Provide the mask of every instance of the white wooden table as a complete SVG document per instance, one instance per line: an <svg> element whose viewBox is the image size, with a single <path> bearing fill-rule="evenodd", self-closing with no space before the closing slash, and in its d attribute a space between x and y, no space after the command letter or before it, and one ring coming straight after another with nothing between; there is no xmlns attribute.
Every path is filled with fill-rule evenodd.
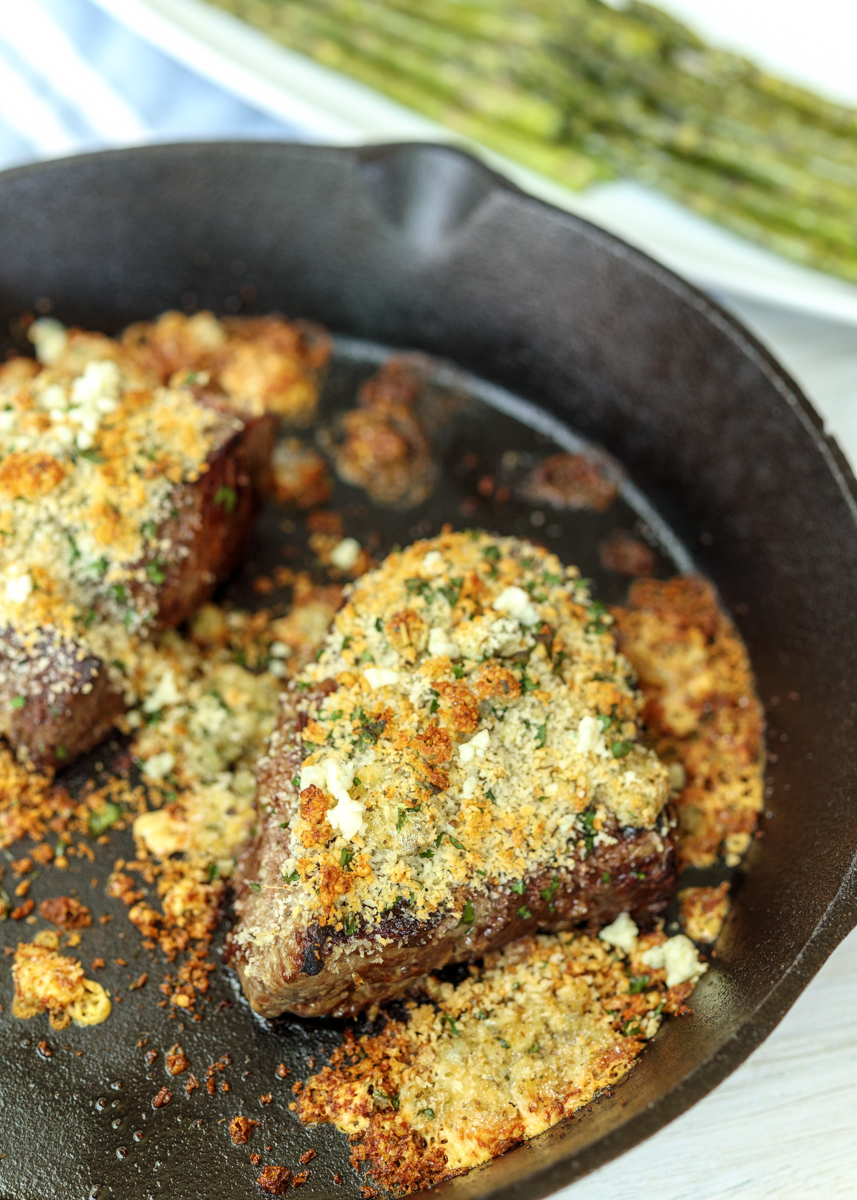
<svg viewBox="0 0 857 1200"><path fill-rule="evenodd" d="M635 1200L652 1193L665 1200L851 1200L857 1199L857 930L836 951L771 1036L748 1060L709 1096L645 1143L557 1195L565 1200ZM743 303L738 314L773 351L803 387L852 463L857 468L857 329L786 312Z"/></svg>

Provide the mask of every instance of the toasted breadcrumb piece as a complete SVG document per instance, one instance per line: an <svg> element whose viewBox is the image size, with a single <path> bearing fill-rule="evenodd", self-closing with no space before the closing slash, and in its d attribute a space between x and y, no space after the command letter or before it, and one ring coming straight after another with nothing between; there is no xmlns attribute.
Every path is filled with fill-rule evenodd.
<svg viewBox="0 0 857 1200"><path fill-rule="evenodd" d="M643 577L652 575L656 568L656 557L654 552L646 543L623 530L616 530L600 548L599 556L602 566L611 571L628 576Z"/></svg>
<svg viewBox="0 0 857 1200"><path fill-rule="evenodd" d="M689 887L678 892L681 922L687 934L693 941L705 944L713 943L718 937L729 910L729 884L725 881L715 887Z"/></svg>
<svg viewBox="0 0 857 1200"><path fill-rule="evenodd" d="M73 897L65 896L60 896L43 900L39 906L39 915L44 919L61 928L71 930L89 927L92 923L91 915L87 907Z"/></svg>
<svg viewBox="0 0 857 1200"><path fill-rule="evenodd" d="M463 1172L540 1133L583 1106L626 1073L667 1012L681 1012L692 984L666 989L663 970L646 969L641 956L665 941L661 933L640 936L629 956L587 936L564 933L523 939L488 957L481 969L471 968L471 977L456 986L432 979L428 982L429 1003L408 1002L408 1021L390 1019L380 1034L355 1037L350 1030L328 1066L310 1079L298 1094L297 1111L304 1124L330 1122L351 1137L353 1165L364 1164L373 1181L401 1195Z"/></svg>
<svg viewBox="0 0 857 1200"><path fill-rule="evenodd" d="M229 1132L234 1145L242 1145L248 1142L253 1132L254 1127L260 1123L243 1115L239 1115L232 1118L229 1124Z"/></svg>
<svg viewBox="0 0 857 1200"><path fill-rule="evenodd" d="M332 481L325 459L314 449L296 438L284 438L277 443L274 451L272 464L273 470L274 494L279 502L295 506L301 509L309 509L327 503L332 493Z"/></svg>
<svg viewBox="0 0 857 1200"><path fill-rule="evenodd" d="M333 457L337 473L344 481L364 489L377 504L397 508L413 507L426 499L434 488L438 472L432 458L431 444L416 409L416 403L424 384L414 360L396 357L389 360L364 384L359 393L357 407L343 414L334 430L321 432L322 445Z"/></svg>
<svg viewBox="0 0 857 1200"><path fill-rule="evenodd" d="M593 452L585 454L559 453L549 457L535 468L523 485L522 494L532 503L546 503L558 509L592 509L603 512L612 504L618 493L617 475L606 455Z"/></svg>
<svg viewBox="0 0 857 1200"><path fill-rule="evenodd" d="M677 842L680 861L685 866L709 867L721 853L729 866L736 866L748 845L763 803L764 771L764 713L756 692L746 648L729 617L720 609L712 585L696 575L666 581L640 580L631 586L628 607L612 609L618 645L633 666L646 699L643 716L660 758L671 766L679 824Z"/></svg>
<svg viewBox="0 0 857 1200"><path fill-rule="evenodd" d="M281 1165L269 1165L263 1168L257 1179L257 1183L261 1191L269 1195L282 1196L286 1195L291 1174L291 1170Z"/></svg>
<svg viewBox="0 0 857 1200"><path fill-rule="evenodd" d="M109 1016L111 1009L110 1000L101 985L85 978L83 969L79 961L58 953L59 938L57 934L46 931L36 935L33 943L19 943L15 954L12 968L15 990L12 1012L18 1019L28 1019L47 1010L52 1028L59 1030L66 1028L72 1021L81 1026L99 1024Z"/></svg>
<svg viewBox="0 0 857 1200"><path fill-rule="evenodd" d="M289 322L274 316L254 318L217 318L206 310L189 317L171 310L152 322L143 322L130 326L121 337L122 354L143 371L165 382L179 372L181 377L206 375L204 382L222 390L236 406L251 412L274 411L296 424L306 424L314 414L318 396L319 376L330 356L331 341L321 328L304 322Z"/></svg>

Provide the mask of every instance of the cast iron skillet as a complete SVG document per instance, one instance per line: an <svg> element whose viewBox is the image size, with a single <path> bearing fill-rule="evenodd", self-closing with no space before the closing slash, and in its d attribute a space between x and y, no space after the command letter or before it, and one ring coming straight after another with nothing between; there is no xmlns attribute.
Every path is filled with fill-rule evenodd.
<svg viewBox="0 0 857 1200"><path fill-rule="evenodd" d="M175 306L264 312L276 310L320 320L337 333L436 354L525 398L607 448L716 585L747 641L763 699L782 698L768 716L776 729L778 762L770 771L764 835L749 853L715 963L695 992L693 1018L669 1023L613 1098L443 1189L456 1197L536 1198L592 1170L660 1128L717 1085L772 1029L857 918L856 702L857 688L855 480L809 404L782 370L740 325L700 293L635 250L585 222L527 197L465 155L439 147L410 145L354 150L274 144L212 144L121 150L16 170L0 175L0 305L4 325L48 295L60 319L108 331ZM243 1111L265 1116L271 1161L291 1164L308 1145L325 1149L304 1190L314 1195L359 1194L339 1135L300 1129L288 1112L287 1086L263 1112L256 1097L276 1086L271 1067L287 1055L297 1074L307 1074L302 1054L322 1055L339 1036L324 1023L292 1022L277 1033L256 1023L219 977L213 994L233 999L233 1007L181 1032L156 1005L155 988L127 994L105 1026L50 1036L51 1058L36 1051L45 1028L10 1020L8 971L3 976L0 1194L7 1198L252 1196L257 1193L246 1154L232 1148L219 1119ZM148 1070L133 1040L142 1034L161 1049L179 1037L197 1070L228 1050L233 1091L200 1106L179 1103L153 1112L150 1099L165 1080L161 1063ZM102 887L84 896L95 913L109 909L96 863ZM242 1078L244 1063L269 1063L268 1074ZM89 885L87 864L76 878L82 894ZM347 1178L343 1189L330 1182L337 1166Z"/></svg>

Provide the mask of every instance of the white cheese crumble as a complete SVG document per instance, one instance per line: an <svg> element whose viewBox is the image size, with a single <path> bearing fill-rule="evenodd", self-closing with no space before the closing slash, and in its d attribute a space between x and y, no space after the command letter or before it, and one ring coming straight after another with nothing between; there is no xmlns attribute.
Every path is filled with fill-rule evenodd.
<svg viewBox="0 0 857 1200"><path fill-rule="evenodd" d="M491 607L498 612L505 613L514 618L527 627L537 625L541 619L538 610L521 587L509 586L492 602Z"/></svg>
<svg viewBox="0 0 857 1200"><path fill-rule="evenodd" d="M461 790L461 794L464 799L471 799L475 795L478 788L478 778L475 776L467 776L463 782Z"/></svg>
<svg viewBox="0 0 857 1200"><path fill-rule="evenodd" d="M593 753L605 758L608 754L600 722L595 716L585 715L579 722L577 734L578 752L582 754Z"/></svg>
<svg viewBox="0 0 857 1200"><path fill-rule="evenodd" d="M671 790L675 792L680 792L685 788L687 781L687 776L684 766L680 763L669 763L668 769L669 771L669 778Z"/></svg>
<svg viewBox="0 0 857 1200"><path fill-rule="evenodd" d="M350 570L357 562L360 552L360 543L352 537L346 537L339 542L330 553L330 560L333 566L344 571Z"/></svg>
<svg viewBox="0 0 857 1200"><path fill-rule="evenodd" d="M27 572L13 575L7 578L6 587L6 597L10 602L18 604L25 602L30 595L33 589L33 583L30 575Z"/></svg>
<svg viewBox="0 0 857 1200"><path fill-rule="evenodd" d="M78 449L85 450L92 448L103 417L117 408L121 381L119 367L111 360L89 362L82 373L72 384L67 411L53 410L51 414L55 421L68 422L78 427L74 437Z"/></svg>
<svg viewBox="0 0 857 1200"><path fill-rule="evenodd" d="M334 796L337 801L336 806L328 810L327 819L332 828L348 841L363 829L365 807L362 802L352 797L348 790L353 784L353 772L349 765L334 759L328 759L321 763L304 766L301 771L300 782L301 790L312 785L316 786Z"/></svg>
<svg viewBox="0 0 857 1200"><path fill-rule="evenodd" d="M151 694L146 698L142 706L144 712L151 714L157 712L166 706L178 704L182 698L178 688L173 670L169 666L164 672Z"/></svg>
<svg viewBox="0 0 857 1200"><path fill-rule="evenodd" d="M173 770L176 761L174 755L167 750L148 758L142 765L142 772L148 778L154 781L163 780Z"/></svg>
<svg viewBox="0 0 857 1200"><path fill-rule="evenodd" d="M660 945L653 947L642 955L642 960L646 965L656 969L662 968L666 969L666 983L668 988L696 979L707 970L707 964L700 961L697 950L693 942L685 934L678 934Z"/></svg>
<svg viewBox="0 0 857 1200"><path fill-rule="evenodd" d="M67 335L66 328L54 318L46 317L35 320L28 330L28 337L35 349L37 359L42 365L49 366L56 362L65 350Z"/></svg>
<svg viewBox="0 0 857 1200"><path fill-rule="evenodd" d="M632 953L636 945L639 929L633 920L627 912L622 912L612 923L601 930L598 936L604 942L621 950L627 954Z"/></svg>
<svg viewBox="0 0 857 1200"><path fill-rule="evenodd" d="M430 575L436 575L442 573L445 568L445 563L442 555L436 550L432 550L425 555L422 561L423 570Z"/></svg>
<svg viewBox="0 0 857 1200"><path fill-rule="evenodd" d="M490 734L487 729L483 729L476 734L469 742L462 743L458 749L459 757L462 763L469 763L473 761L475 757L482 759L484 757L490 741Z"/></svg>
<svg viewBox="0 0 857 1200"><path fill-rule="evenodd" d="M345 799L340 800L333 809L328 810L327 819L332 828L346 840L351 840L362 831L364 824L364 818L365 806L359 801L349 796Z"/></svg>
<svg viewBox="0 0 857 1200"><path fill-rule="evenodd" d="M442 627L434 627L430 629L428 643L428 652L431 657L447 656L451 659L461 659L461 651L459 647Z"/></svg>
<svg viewBox="0 0 857 1200"><path fill-rule="evenodd" d="M371 689L376 690L386 686L390 686L396 684L399 678L398 672L387 668L368 667L364 669L364 676Z"/></svg>

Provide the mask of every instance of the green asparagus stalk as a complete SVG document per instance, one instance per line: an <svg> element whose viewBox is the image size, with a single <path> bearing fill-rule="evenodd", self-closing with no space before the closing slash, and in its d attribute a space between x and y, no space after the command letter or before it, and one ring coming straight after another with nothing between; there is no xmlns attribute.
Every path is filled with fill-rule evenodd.
<svg viewBox="0 0 857 1200"><path fill-rule="evenodd" d="M857 113L772 77L737 55L711 49L674 18L636 0L619 9L596 0L335 0L211 0L270 33L285 44L351 76L456 131L575 189L616 175L635 178L666 191L695 210L798 261L857 280Z"/></svg>

